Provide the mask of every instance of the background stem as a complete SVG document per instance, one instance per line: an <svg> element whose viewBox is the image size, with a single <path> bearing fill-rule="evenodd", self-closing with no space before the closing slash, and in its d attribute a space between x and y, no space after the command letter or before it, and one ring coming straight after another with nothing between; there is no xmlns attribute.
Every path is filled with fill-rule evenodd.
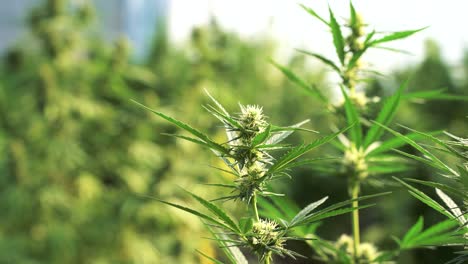
<svg viewBox="0 0 468 264"><path fill-rule="evenodd" d="M358 253L360 242L360 237L359 216L359 211L355 209L352 213L352 228L353 232L354 252L354 259L355 263L357 263L358 257ZM354 181L352 184L351 191L351 198L354 199L358 198L360 190L360 185L358 181ZM352 202L352 207L356 209L359 205L359 204L357 200Z"/></svg>

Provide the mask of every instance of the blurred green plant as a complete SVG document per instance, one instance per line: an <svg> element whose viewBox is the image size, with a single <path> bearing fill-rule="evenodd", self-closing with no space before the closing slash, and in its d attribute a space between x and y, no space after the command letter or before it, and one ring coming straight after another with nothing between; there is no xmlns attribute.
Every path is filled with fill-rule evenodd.
<svg viewBox="0 0 468 264"><path fill-rule="evenodd" d="M216 258L217 253L209 241L196 239L207 234L206 229L195 220L150 199L142 199L134 194L154 196L176 204L185 203L190 209L195 206L184 196L175 196L177 184L211 197L225 196L226 189L209 189L198 185L192 186L196 182L231 181L235 178L232 174L210 170L197 161L209 161L211 153L202 151L176 138L160 137L158 132L178 134L180 130L161 121L147 122L149 116L129 102L130 98L193 122L213 137L216 142L224 142L217 124L195 109L208 101L201 95L204 87L222 98L228 109L233 109L241 93L244 102L255 102L262 105L274 123L288 123L293 116L299 120L309 118L316 128L328 128L330 119L346 117L345 100L335 103L328 99L336 91L324 89L328 83L325 72L321 67L309 67L305 60L306 53L298 53L282 67L295 70L294 75L283 76L265 63L265 59L274 56L275 43L266 37L247 41L232 33L226 32L213 20L209 25L195 29L189 42L181 46L169 43L164 27L155 28L161 35L155 40L153 52L141 66L129 62L130 46L124 37L109 45L97 32L91 1L44 0L28 17L29 36L22 39L3 56L0 66L0 148L6 155L0 161L0 208L2 212L0 223L0 262L11 263L209 263L208 258L192 253L195 247L209 258ZM394 119L422 131L444 128L462 135L466 129L463 101L446 103L435 101L436 105L405 103L445 98L460 99L466 94L466 62L460 69L463 78L453 79L452 71L433 44L429 47L422 65L402 69L394 76L403 83L409 70L417 74L409 83L409 92L401 93L400 110ZM272 181L263 191L285 193L301 205L334 192L328 203L345 199L338 190L342 189L341 181L327 181L327 188L315 188L312 195L309 190L314 184L310 180L328 172L334 163L342 174L346 167L327 157L336 156L336 152L329 152L328 145L322 145L319 156L327 158L326 166L302 166L294 171L294 181ZM393 232L399 234L405 225L402 221L420 213L423 208L407 201L403 194L393 201L389 199L360 216L364 228L375 218L374 210L382 208L385 218L378 222L386 230L366 228L366 234L377 232L379 236ZM365 85L360 81L355 82L355 95L345 88L352 102L356 103L358 111L367 120L374 119L386 89L393 85L387 78ZM283 197L257 197L260 217L268 229L268 218L281 225L278 216L267 214L267 209L278 208L289 213L281 219L291 220L301 209ZM342 246L355 242L345 235L337 241L307 240L307 244L320 243L327 253L337 254L335 248L343 248L343 259L354 253ZM347 227L338 217L319 230L322 238L341 234ZM444 255L443 250L416 252L412 262L406 258L401 262L410 263L430 262ZM288 237L317 238L315 231L319 223L289 229ZM223 208L240 220L235 223L239 226L246 224L243 203L223 203ZM295 76L307 88L310 81L315 89L302 89L303 93L291 93L295 85L286 79ZM302 242L289 241L284 247L309 257L310 252L301 248ZM374 78L362 63L357 73L360 79ZM299 132L289 136L290 143L300 144L302 140ZM382 178L370 173L366 178L366 183L378 183ZM432 212L424 212L425 222L432 223ZM405 241L415 245L420 242L419 235ZM373 252L372 246L361 242L368 255ZM304 155L305 160L314 160L313 153ZM324 106L318 107L311 113L311 103ZM342 27L342 34L351 33L348 27ZM222 247L236 256L236 249ZM366 131L370 123L363 122L362 131ZM402 215L401 206L412 209ZM417 135L409 137L417 142L422 138ZM214 165L222 167L224 162L220 159ZM432 176L433 172L425 169L424 175ZM266 89L268 96L260 93L258 89ZM259 235L265 229L257 228L255 234ZM444 190L455 202L457 197ZM359 43L355 43L355 51L360 49ZM402 142L391 138L388 142ZM207 225L215 233L220 231ZM314 94L313 98L301 95ZM390 202L399 206L389 207Z"/></svg>

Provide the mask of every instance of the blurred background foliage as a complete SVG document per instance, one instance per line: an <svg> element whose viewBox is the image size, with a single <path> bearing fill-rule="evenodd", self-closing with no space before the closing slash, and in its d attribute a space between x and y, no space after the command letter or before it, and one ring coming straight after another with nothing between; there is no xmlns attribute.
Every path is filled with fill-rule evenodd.
<svg viewBox="0 0 468 264"><path fill-rule="evenodd" d="M207 197L214 197L218 190L196 184L228 175L221 175L208 167L216 162L208 152L190 144L160 134L166 132L173 133L175 128L167 125L132 103L132 99L187 121L223 141L224 136L216 121L199 107L206 101L202 88L207 89L230 109L235 110L237 102L262 105L273 124L286 125L308 118L312 120L310 128L324 132L329 131L330 116L268 63L268 58L275 56L275 42L266 36L254 41L244 39L219 27L214 19L209 25L192 30L191 40L181 46L173 46L163 27L159 27L148 56L142 61L133 61L131 46L124 37L110 43L95 32L94 8L89 4L72 5L66 0L44 0L30 12L27 21L29 32L3 54L0 63L0 151L4 154L0 162L0 263L203 263L193 249L216 255L216 247L200 237L209 235L197 219L153 201L150 196L188 204L178 186L195 190ZM410 91L444 88L454 94L468 95L468 51L456 69L449 67L439 52L436 42L428 40L425 57L421 62L370 81L369 90L376 95L389 94L402 81L411 76ZM441 219L436 214L398 188L393 188L395 193L363 215L364 240L374 240L382 249L392 245L391 235L400 236L422 213L430 223ZM401 107L396 121L419 130L445 129L460 136L467 131L465 102L450 101L408 102ZM303 167L291 181L276 186L301 205L330 194L334 202L346 198L346 182L338 178L327 179ZM327 92L333 85L325 70L298 54L285 62L303 77ZM421 250L403 255L400 263L429 263L435 259L451 259L451 250ZM350 233L350 228L346 216L331 220L318 229L319 234L328 239L335 239L342 233ZM411 176L427 179L435 172L419 167ZM297 142L312 140L311 134L299 134L291 139ZM367 187L365 194L377 191L375 187ZM326 149L312 155L326 155Z"/></svg>

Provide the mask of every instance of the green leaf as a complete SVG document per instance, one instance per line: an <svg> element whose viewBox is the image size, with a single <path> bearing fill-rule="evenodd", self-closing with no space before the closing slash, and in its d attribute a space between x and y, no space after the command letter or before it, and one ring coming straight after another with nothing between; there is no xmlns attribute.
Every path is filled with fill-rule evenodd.
<svg viewBox="0 0 468 264"><path fill-rule="evenodd" d="M194 210L190 208L162 200L152 197L148 196L144 196L146 197L171 206L187 212L194 215L206 220L210 222L225 228L228 229L232 229L228 227L228 226L221 222L217 220L212 217Z"/></svg>
<svg viewBox="0 0 468 264"><path fill-rule="evenodd" d="M450 172L456 175L457 175L457 172L456 172L435 156L411 139L405 136L400 133L393 130L382 124L375 122L374 123L388 131L394 135L402 139L407 143L415 148L423 154L425 155L425 159L419 158L413 155L409 154L405 154L401 152L397 151L400 153L413 158L420 161L424 162L424 160L429 160L429 162L425 162L427 164L434 167L445 170L445 171Z"/></svg>
<svg viewBox="0 0 468 264"><path fill-rule="evenodd" d="M328 100L322 93L318 88L313 85L308 85L305 81L300 78L294 73L289 69L284 66L282 66L275 62L271 60L269 61L278 69L291 81L303 89L306 93L306 94L318 99L323 102L327 104Z"/></svg>
<svg viewBox="0 0 468 264"><path fill-rule="evenodd" d="M426 133L418 131L402 125L399 125L406 129L411 131L425 138L444 148L450 153L455 156L463 160L464 159L466 159L466 156L461 153L449 145L445 142L441 140L440 140L429 133Z"/></svg>
<svg viewBox="0 0 468 264"><path fill-rule="evenodd" d="M212 229L214 228L210 226L205 223L205 225L207 228L216 239L217 237L217 242L222 250L229 260L230 260L231 264L248 264L248 262L246 258L243 254L239 249L239 248L233 245L233 244L226 241L229 237L226 235L221 233L217 233Z"/></svg>
<svg viewBox="0 0 468 264"><path fill-rule="evenodd" d="M419 200L437 211L442 214L448 217L448 218L452 218L452 215L449 213L447 211L444 207L427 195L421 191L401 180L395 177L392 177L396 180L409 189L410 194L412 195Z"/></svg>
<svg viewBox="0 0 468 264"><path fill-rule="evenodd" d="M408 171L415 168L404 164L400 164L388 163L390 164L382 165L377 164L370 166L369 165L368 171L369 173L374 174L391 174Z"/></svg>
<svg viewBox="0 0 468 264"><path fill-rule="evenodd" d="M197 253L210 260L214 263L217 264L224 264L224 263L209 256L202 252L198 250L196 250Z"/></svg>
<svg viewBox="0 0 468 264"><path fill-rule="evenodd" d="M277 220L282 219L292 219L300 209L293 202L286 198L272 197L268 199L260 198L258 201L261 208L265 215Z"/></svg>
<svg viewBox="0 0 468 264"><path fill-rule="evenodd" d="M352 28L356 26L357 22L357 14L355 9L351 1L350 2L350 25Z"/></svg>
<svg viewBox="0 0 468 264"><path fill-rule="evenodd" d="M404 89L407 87L409 80L400 85L399 89L391 96L387 99L378 115L376 119L377 122L386 126L391 122L396 113L399 104L401 99L401 95ZM379 140L383 133L383 127L379 126L378 124L374 123L369 130L365 138L364 143L364 147L366 148L375 141Z"/></svg>
<svg viewBox="0 0 468 264"><path fill-rule="evenodd" d="M421 215L418 220L405 235L403 238L402 243L403 245L407 244L423 230L424 219Z"/></svg>
<svg viewBox="0 0 468 264"><path fill-rule="evenodd" d="M368 156L372 156L380 154L389 150L398 148L403 146L407 144L407 142L401 138L399 137L394 137L382 143L377 147L368 153ZM403 135L406 137L413 140L416 140L424 138L424 137L417 133L410 133ZM436 131L430 132L431 135L435 135L440 134L444 131L441 130L440 131Z"/></svg>
<svg viewBox="0 0 468 264"><path fill-rule="evenodd" d="M284 129L283 131L279 130L272 135L265 143L267 145L271 145L280 143L282 141L294 132L296 128L300 128L303 124L307 123L311 120L308 119L288 127L282 129Z"/></svg>
<svg viewBox="0 0 468 264"><path fill-rule="evenodd" d="M421 157L411 154L395 149L393 151L398 153L402 155L415 160L423 163L429 166L431 166L437 168L441 170L444 170L444 167L437 164L435 164L429 159Z"/></svg>
<svg viewBox="0 0 468 264"><path fill-rule="evenodd" d="M328 26L330 26L330 23L328 22L317 14L315 11L310 8L305 6L306 5L300 4L301 7L311 15L315 17L321 21Z"/></svg>
<svg viewBox="0 0 468 264"><path fill-rule="evenodd" d="M252 146L256 146L261 144L265 142L268 138L270 136L271 126L272 125L268 125L266 129L262 132L256 135L252 141Z"/></svg>
<svg viewBox="0 0 468 264"><path fill-rule="evenodd" d="M249 217L244 217L246 218L242 218L239 222L239 225L241 230L243 234L245 234L251 231L253 224L253 219Z"/></svg>
<svg viewBox="0 0 468 264"><path fill-rule="evenodd" d="M282 168L287 169L292 168L300 166L307 165L314 163L321 163L326 162L337 161L341 158L335 158L330 157L326 158L322 158L306 159L290 163L284 167Z"/></svg>
<svg viewBox="0 0 468 264"><path fill-rule="evenodd" d="M328 218L348 213L353 211L356 210L364 209L376 205L374 204L370 204L368 205L364 205L356 207L352 207L342 208L325 212L321 213L313 214L306 217L306 218L299 222L294 225L294 226L307 224L319 221Z"/></svg>
<svg viewBox="0 0 468 264"><path fill-rule="evenodd" d="M402 95L402 99L416 99L414 98L421 99L429 99L436 98L440 95L443 94L446 89L439 89L435 90L421 91L413 92L409 92Z"/></svg>
<svg viewBox="0 0 468 264"><path fill-rule="evenodd" d="M403 31L395 32L387 35L381 38L375 40L371 42L370 43L371 46L374 46L378 44L388 42L406 38L414 34L427 28L428 27L423 27L425 28L419 28L421 29Z"/></svg>
<svg viewBox="0 0 468 264"><path fill-rule="evenodd" d="M290 225L293 226L297 223L303 221L309 214L311 212L316 208L325 202L328 198L328 196L317 201L312 203L305 207L298 213L296 214L290 222Z"/></svg>
<svg viewBox="0 0 468 264"><path fill-rule="evenodd" d="M350 70L356 66L356 64L358 61L366 51L368 47L366 46L364 46L364 48L354 53L349 62L347 66L347 69Z"/></svg>
<svg viewBox="0 0 468 264"><path fill-rule="evenodd" d="M276 161L268 170L267 175L275 173L285 169L287 165L306 153L330 141L340 134L351 128L354 124L347 127L337 132L316 140L312 143L300 145L291 149L291 150L278 159Z"/></svg>
<svg viewBox="0 0 468 264"><path fill-rule="evenodd" d="M190 142L195 143L202 146L209 148L212 146L205 142L191 137L180 135L175 134L161 133L163 135L169 136L182 139Z"/></svg>
<svg viewBox="0 0 468 264"><path fill-rule="evenodd" d="M352 208L347 206L355 201L361 201L381 196L386 195L392 192L386 192L384 193L380 193L372 195L362 196L354 199L350 199L342 202L336 203L324 209L318 211L308 216L307 218L300 222L296 223L296 226L305 224L318 221L323 219L341 214L344 214L352 211L358 209L366 208L373 205L367 205L357 208ZM294 226L290 225L290 229ZM345 206L347 208L341 208Z"/></svg>
<svg viewBox="0 0 468 264"><path fill-rule="evenodd" d="M341 30L340 26L336 20L332 11L330 7L329 6L330 20L330 26L332 31L333 39L334 46L339 59L342 65L344 65L345 52L344 50L345 44L343 36Z"/></svg>
<svg viewBox="0 0 468 264"><path fill-rule="evenodd" d="M225 148L217 143L211 140L208 136L194 128L178 120L168 116L160 112L154 110L144 105L132 100L133 102L142 107L150 111L166 120L180 128L181 128L186 131L197 137L207 144L214 150L215 150L224 154L229 154L229 151Z"/></svg>
<svg viewBox="0 0 468 264"><path fill-rule="evenodd" d="M235 232L239 233L241 232L239 228L235 222L220 208L213 203L206 200L188 191L185 191L188 193L194 198L201 204L215 215L221 220L228 226L229 226L229 229Z"/></svg>
<svg viewBox="0 0 468 264"><path fill-rule="evenodd" d="M333 68L336 72L340 73L341 71L339 67L332 61L319 54L299 49L295 49L299 52L316 58L320 60L327 65Z"/></svg>
<svg viewBox="0 0 468 264"><path fill-rule="evenodd" d="M455 243L460 243L464 241L459 235L461 233L454 232L458 225L457 221L451 219L438 223L423 231L422 232L422 228L423 222L421 217L418 221L404 238L400 246L403 249L408 249L426 246L436 245L435 246L441 245L445 245ZM410 236L407 235L411 232Z"/></svg>
<svg viewBox="0 0 468 264"><path fill-rule="evenodd" d="M344 104L346 116L347 121L348 125L355 124L350 130L350 137L352 140L356 145L356 147L360 147L362 142L362 129L361 127L359 115L356 108L354 104L349 98L343 87L340 86L341 90L342 93L345 100Z"/></svg>
<svg viewBox="0 0 468 264"><path fill-rule="evenodd" d="M208 96L215 104L219 109L225 116L229 116L229 114L219 102L209 93L207 89L204 89L205 92Z"/></svg>
<svg viewBox="0 0 468 264"><path fill-rule="evenodd" d="M405 178L406 181L408 181L420 184L431 187L440 189L452 195L459 196L457 197L462 198L466 196L467 195L464 191L457 188L452 187L446 184L438 183L436 182L426 181L415 179L409 178Z"/></svg>

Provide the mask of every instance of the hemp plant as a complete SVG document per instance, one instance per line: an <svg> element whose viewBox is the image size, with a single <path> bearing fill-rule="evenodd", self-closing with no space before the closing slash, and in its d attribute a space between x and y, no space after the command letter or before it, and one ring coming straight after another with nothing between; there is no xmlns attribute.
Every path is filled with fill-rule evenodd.
<svg viewBox="0 0 468 264"><path fill-rule="evenodd" d="M226 168L217 168L232 175L236 178L230 183L212 183L208 185L226 188L231 191L229 195L217 198L209 201L193 193L187 192L212 214L207 214L169 201L156 200L190 213L201 218L212 233L214 239L225 252L231 263L248 263L238 247L245 248L257 256L260 263L270 264L274 255L294 257L305 257L285 247L288 240L307 240L310 238L291 235L294 229L303 226L334 216L344 214L355 210L359 207L349 207L350 203L375 197L381 194L360 197L331 205L318 211L313 211L326 201L328 196L310 204L290 217L282 219L270 219L266 217L261 217L257 207L258 197L276 196L280 199L282 195L272 191L271 182L284 177L290 177L291 169L297 166L316 162L316 159L296 160L306 153L332 140L350 127L341 130L316 140L310 143L293 146L281 143L296 130L311 131L300 127L309 121L307 120L288 127L281 127L270 124L261 107L254 105L240 105L240 114L231 114L207 92L213 103L203 107L220 121L226 131L227 141L220 143L214 141L207 135L185 123L154 110L148 109L158 116L168 121L191 135L189 136L176 134L172 136L195 143L209 149L224 162ZM232 200L246 205L249 214L238 221L234 220L228 213L214 202ZM202 252L198 252L216 263L222 263ZM276 158L273 152L286 152ZM358 208L365 208L371 205L364 205Z"/></svg>
<svg viewBox="0 0 468 264"><path fill-rule="evenodd" d="M453 246L464 247L464 250L455 252L460 255L448 263L465 263L468 259L468 223L467 219L468 215L468 139L459 137L447 132L443 132L449 137L449 140L442 140L432 135L405 127L407 129L422 136L423 141L424 140L434 144L430 145L417 142L388 127L381 126L397 137L405 141L423 155L422 157L404 152L396 150L395 151L405 156L423 163L437 170L441 176L445 178L445 182L425 181L414 179L407 179L403 180L395 178L399 182L408 189L411 195L448 218L448 220L439 223L440 231L446 230L447 236L437 237L426 237L421 241L421 233L423 222L422 216L413 228L416 230L413 235L413 241L417 241L422 245L445 246ZM445 206L442 205L425 193L407 183L407 181L423 185L434 188L436 193ZM452 158L453 162L447 162L434 153L438 152ZM458 200L462 202L463 206L459 206L454 200ZM408 242L404 240L400 243Z"/></svg>
<svg viewBox="0 0 468 264"><path fill-rule="evenodd" d="M337 59L331 59L317 53L303 50L298 51L321 61L339 77L337 88L341 93L343 100L334 104L321 90L303 80L290 69L275 62L272 63L290 79L310 95L326 106L330 113L345 120L347 125L354 124L347 132L339 135L332 145L341 153L341 159L328 161L311 168L335 174L339 174L347 179L348 193L353 202L351 207L359 208L357 199L361 194L361 185L368 184L382 186L388 181L381 176L406 172L412 169L410 161L394 153L393 149L406 145L409 142L400 137L384 139L385 127L391 124L399 105L403 99L441 97L446 96L434 91L425 91L417 93L405 93L407 82L403 83L389 98L370 97L365 93L367 75L376 72L364 66L363 57L371 49L384 49L392 51L397 51L381 45L386 43L406 38L424 29L409 30L383 34L369 28L350 2L350 19L341 23L337 20L333 11L329 7L329 19L325 19L312 9L302 5L305 11L322 22L331 33ZM329 263L379 263L390 260L398 253L401 248L390 252L379 252L371 243L361 243L360 234L359 211L354 210L351 217L352 237L344 235L334 243L324 244L323 240L309 243L315 250L321 259ZM413 132L404 136L410 139L417 139L422 137L421 133ZM279 210L269 210L271 215L282 214ZM377 107L376 115L370 112ZM336 168L341 168L338 173ZM440 132L431 132L435 134Z"/></svg>

